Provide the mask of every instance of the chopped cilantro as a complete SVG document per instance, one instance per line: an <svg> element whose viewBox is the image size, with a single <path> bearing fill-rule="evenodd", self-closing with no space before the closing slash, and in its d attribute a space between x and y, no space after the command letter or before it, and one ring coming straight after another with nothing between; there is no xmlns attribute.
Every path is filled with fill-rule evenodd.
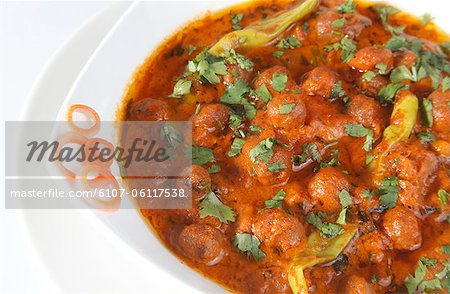
<svg viewBox="0 0 450 294"><path fill-rule="evenodd" d="M219 165L215 164L213 165L212 165L207 169L208 173L213 174L220 172L221 169Z"/></svg>
<svg viewBox="0 0 450 294"><path fill-rule="evenodd" d="M431 259L425 258L421 258L419 261L414 273L414 276L410 274L407 278L405 285L407 289L409 294L416 293L425 293L432 292L435 290L440 290L444 288L448 291L450 287L450 265L448 261L443 261L444 269L435 275L436 278L428 280L425 280L427 270L427 266L434 266L436 263L436 259L430 263Z"/></svg>
<svg viewBox="0 0 450 294"><path fill-rule="evenodd" d="M352 200L350 193L345 189L344 189L339 193L339 197L338 195L341 204L343 208L347 208L349 206L353 203Z"/></svg>
<svg viewBox="0 0 450 294"><path fill-rule="evenodd" d="M329 238L333 238L344 233L344 231L342 227L338 224L330 223L323 221L322 222L322 218L327 216L325 213L321 212L313 213L315 212L309 212L307 215L307 222L312 225L317 229L319 230L321 235L326 237Z"/></svg>
<svg viewBox="0 0 450 294"><path fill-rule="evenodd" d="M338 19L332 22L332 26L333 26L337 28L343 28L345 25L345 19L343 18L339 19Z"/></svg>
<svg viewBox="0 0 450 294"><path fill-rule="evenodd" d="M404 65L403 65L394 69L391 74L390 77L392 83L399 83L405 80L410 80L414 82L416 82L426 77L426 72L424 68L420 67L418 70L416 66L412 66L412 71L411 71Z"/></svg>
<svg viewBox="0 0 450 294"><path fill-rule="evenodd" d="M233 245L238 248L238 250L246 254L249 259L251 255L252 255L255 260L259 260L264 258L266 256L264 252L259 249L260 242L258 238L255 236L251 234L245 233L238 233L233 237L232 241Z"/></svg>
<svg viewBox="0 0 450 294"><path fill-rule="evenodd" d="M235 138L230 148L230 152L229 150L228 155L229 157L233 157L241 153L242 148L244 143L245 143L245 140L240 138Z"/></svg>
<svg viewBox="0 0 450 294"><path fill-rule="evenodd" d="M244 109L246 118L249 119L253 119L256 114L256 109L254 105L253 105L247 100L246 95L250 93L251 89L246 82L242 81L237 81L237 82L229 86L226 90L224 94L220 99L220 102L233 105L242 105Z"/></svg>
<svg viewBox="0 0 450 294"><path fill-rule="evenodd" d="M261 132L262 130L262 128L257 125L252 125L249 127L250 131L255 132Z"/></svg>
<svg viewBox="0 0 450 294"><path fill-rule="evenodd" d="M359 124L347 124L345 125L344 125L346 132L348 135L353 137L360 138L366 137L366 140L363 146L364 151L369 151L372 149L372 145L374 140L373 138L374 134L372 130L365 128L363 125Z"/></svg>
<svg viewBox="0 0 450 294"><path fill-rule="evenodd" d="M188 55L190 55L195 51L199 49L199 47L191 45L189 45L188 48Z"/></svg>
<svg viewBox="0 0 450 294"><path fill-rule="evenodd" d="M266 84L262 84L262 85L258 87L255 91L256 96L265 103L268 103L272 98L272 97L269 91L265 85Z"/></svg>
<svg viewBox="0 0 450 294"><path fill-rule="evenodd" d="M179 80L178 80L174 87L173 92L171 95L168 96L171 98L182 98L184 94L189 94L192 83L191 81L181 79Z"/></svg>
<svg viewBox="0 0 450 294"><path fill-rule="evenodd" d="M296 106L296 104L294 103L288 103L286 104L282 104L279 109L280 114L287 114L291 113Z"/></svg>
<svg viewBox="0 0 450 294"><path fill-rule="evenodd" d="M448 198L450 198L450 193L447 192L443 189L439 189L438 193L438 197L441 205L441 207L443 210L448 202Z"/></svg>
<svg viewBox="0 0 450 294"><path fill-rule="evenodd" d="M422 115L424 122L427 127L432 127L433 125L433 108L431 100L425 98L422 100L421 109Z"/></svg>
<svg viewBox="0 0 450 294"><path fill-rule="evenodd" d="M187 70L190 74L194 73L198 73L200 80L204 79L205 80L212 84L215 84L220 82L218 75L227 75L227 68L223 59L215 57L211 55L205 51L201 52L203 53L198 54L194 60L188 62Z"/></svg>
<svg viewBox="0 0 450 294"><path fill-rule="evenodd" d="M432 266L436 265L437 262L436 259L425 257L423 257L420 259L425 266Z"/></svg>
<svg viewBox="0 0 450 294"><path fill-rule="evenodd" d="M189 152L191 152L192 156L192 164L195 165L203 165L203 164L216 161L215 157L211 149L205 147L193 146L191 147L193 148L188 148Z"/></svg>
<svg viewBox="0 0 450 294"><path fill-rule="evenodd" d="M284 144L277 140L273 138L268 138L263 140L259 143L250 151L249 155L253 163L258 163L262 161L266 163L273 157L274 151L274 145L277 144L284 146L286 146Z"/></svg>
<svg viewBox="0 0 450 294"><path fill-rule="evenodd" d="M297 38L293 35L291 35L279 41L276 46L279 49L292 49L296 47L300 47L301 45L301 44Z"/></svg>
<svg viewBox="0 0 450 294"><path fill-rule="evenodd" d="M426 13L422 15L422 20L421 18L420 24L421 26L425 26L426 25L432 21L433 21L434 17L430 16L432 15L428 13Z"/></svg>
<svg viewBox="0 0 450 294"><path fill-rule="evenodd" d="M244 14L242 13L235 14L233 11L230 11L231 23L232 28L235 30L241 30L242 27L241 27L240 23L242 20L244 16Z"/></svg>
<svg viewBox="0 0 450 294"><path fill-rule="evenodd" d="M282 189L276 193L271 199L265 201L265 208L264 208L258 212L264 211L265 209L276 208L281 208L282 206L283 201L286 195L285 191Z"/></svg>
<svg viewBox="0 0 450 294"><path fill-rule="evenodd" d="M364 189L361 193L361 195L360 193L361 198L368 199L370 200L374 193L374 191L369 189Z"/></svg>
<svg viewBox="0 0 450 294"><path fill-rule="evenodd" d="M370 283L373 284L377 283L378 277L376 274L374 274L371 276Z"/></svg>
<svg viewBox="0 0 450 294"><path fill-rule="evenodd" d="M388 74L387 73L387 64L383 63L378 63L380 64L376 64L375 66L378 70L379 74L384 75Z"/></svg>
<svg viewBox="0 0 450 294"><path fill-rule="evenodd" d="M344 189L339 193L339 197L338 195L342 208L342 209L336 221L337 224L341 224L342 225L346 223L346 213L349 206L353 203L352 200L351 196L347 190Z"/></svg>
<svg viewBox="0 0 450 294"><path fill-rule="evenodd" d="M401 36L394 36L386 43L385 47L390 50L393 51L397 51L403 48L407 48L409 44L405 37Z"/></svg>
<svg viewBox="0 0 450 294"><path fill-rule="evenodd" d="M277 58L280 58L284 53L284 51L275 51L274 53L273 51L273 56Z"/></svg>
<svg viewBox="0 0 450 294"><path fill-rule="evenodd" d="M445 77L442 82L442 91L445 92L450 89L450 77Z"/></svg>
<svg viewBox="0 0 450 294"><path fill-rule="evenodd" d="M241 126L242 122L242 118L239 114L234 111L230 111L229 118L229 125L232 130L236 130L237 128Z"/></svg>
<svg viewBox="0 0 450 294"><path fill-rule="evenodd" d="M421 132L416 135L420 140L422 144L426 144L430 142L434 142L435 140L435 136L429 131L425 131L427 132Z"/></svg>
<svg viewBox="0 0 450 294"><path fill-rule="evenodd" d="M274 73L272 77L272 86L274 90L280 92L284 90L285 90L286 85L288 78L286 74L284 73Z"/></svg>
<svg viewBox="0 0 450 294"><path fill-rule="evenodd" d="M325 46L325 50L330 51L334 50L341 49L341 58L344 63L349 61L349 60L353 58L356 51L357 50L356 43L354 40L350 39L348 35L345 35L340 42L338 42L328 46Z"/></svg>
<svg viewBox="0 0 450 294"><path fill-rule="evenodd" d="M347 0L347 1L342 4L341 4L337 7L337 11L342 14L348 14L355 13L356 9L356 3L352 0Z"/></svg>
<svg viewBox="0 0 450 294"><path fill-rule="evenodd" d="M346 94L342 87L342 81L339 81L333 86L330 99L332 100L340 98L345 96Z"/></svg>
<svg viewBox="0 0 450 294"><path fill-rule="evenodd" d="M381 195L379 199L381 205L387 208L387 209L391 209L395 207L397 203L398 197L398 192L399 188L398 183L398 178L396 177L388 177L390 178L385 178L381 181L381 185L380 186L379 191Z"/></svg>
<svg viewBox="0 0 450 294"><path fill-rule="evenodd" d="M236 64L242 69L250 71L253 69L254 65L252 61L250 59L243 55L238 53L233 49L231 49L231 50L225 53L224 56L227 62L231 64Z"/></svg>
<svg viewBox="0 0 450 294"><path fill-rule="evenodd" d="M161 138L166 140L172 148L176 148L183 145L184 143L184 137L182 133L174 127L172 123L170 122L165 122L161 130L160 134Z"/></svg>
<svg viewBox="0 0 450 294"><path fill-rule="evenodd" d="M204 218L210 216L217 218L223 223L227 223L228 221L235 222L235 212L230 207L223 204L218 198L214 192L210 191L200 203L199 205L200 211L200 218Z"/></svg>
<svg viewBox="0 0 450 294"><path fill-rule="evenodd" d="M362 75L362 79L366 82L368 82L372 81L373 78L377 75L376 73L372 71L369 71L367 72Z"/></svg>
<svg viewBox="0 0 450 294"><path fill-rule="evenodd" d="M306 161L310 159L314 160L318 162L321 162L322 158L316 144L312 142L308 142L310 143L305 143L302 147L302 154L300 155L295 155L293 159L294 163L298 165L305 163Z"/></svg>
<svg viewBox="0 0 450 294"><path fill-rule="evenodd" d="M408 89L408 85L402 84L391 83L380 90L378 94L378 97L381 103L386 104L392 104L398 91Z"/></svg>
<svg viewBox="0 0 450 294"><path fill-rule="evenodd" d="M441 251L446 254L450 254L450 244L446 244L448 245L442 245L441 247Z"/></svg>
<svg viewBox="0 0 450 294"><path fill-rule="evenodd" d="M287 166L283 163L279 161L275 162L274 162L269 165L268 170L269 171L273 173L277 173L287 168Z"/></svg>
<svg viewBox="0 0 450 294"><path fill-rule="evenodd" d="M245 99L244 95L250 93L250 88L245 81L238 81L237 82L229 86L226 90L224 94L220 99L220 102L228 104L236 105L240 105L244 104L244 99L246 102L246 97Z"/></svg>

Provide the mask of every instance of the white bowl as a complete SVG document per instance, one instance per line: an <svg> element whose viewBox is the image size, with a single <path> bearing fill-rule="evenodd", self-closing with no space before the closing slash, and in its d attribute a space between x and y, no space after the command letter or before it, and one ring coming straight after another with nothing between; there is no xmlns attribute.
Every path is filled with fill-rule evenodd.
<svg viewBox="0 0 450 294"><path fill-rule="evenodd" d="M74 84L60 111L59 119L64 120L67 106L74 104L85 104L95 109L99 114L102 121L114 121L116 110L120 104L122 96L135 70L161 41L174 32L185 23L207 11L219 9L237 2L233 0L216 2L170 2L138 2L133 4L124 15L107 35L83 69ZM206 292L222 292L223 290L182 264L164 247L139 216L137 211L127 210L121 210L112 215L99 214L93 211L88 212L103 225L103 229L110 230L116 234L130 247L156 266L168 272L185 285L189 285ZM419 16L427 11L436 17L435 22L443 28L450 27L450 19L446 16L449 2L441 0L414 0L406 1L397 0L388 2L408 12Z"/></svg>

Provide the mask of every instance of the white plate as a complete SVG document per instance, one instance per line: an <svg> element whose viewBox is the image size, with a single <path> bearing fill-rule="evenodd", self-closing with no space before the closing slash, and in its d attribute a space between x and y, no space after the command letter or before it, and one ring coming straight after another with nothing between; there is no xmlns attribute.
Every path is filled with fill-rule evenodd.
<svg viewBox="0 0 450 294"><path fill-rule="evenodd" d="M92 107L100 114L102 121L114 120L115 111L120 102L124 90L137 66L141 64L153 49L166 37L187 21L209 9L218 9L237 1L227 2L143 2L135 3L126 13L114 27L99 46L79 75L61 109L59 118L64 119L67 105L82 103ZM121 239L123 245L142 256L155 267L165 271L174 277L173 285L184 291L195 288L208 292L222 291L217 286L198 275L183 265L161 245L157 239L148 229L136 212L128 210L120 210L117 214L107 216L90 211L83 212L97 229L110 237L112 242ZM450 20L446 15L448 5L447 1L431 0L425 2L421 0L407 1L396 0L389 2L418 15L428 12L436 17L436 22L443 27L450 27Z"/></svg>
<svg viewBox="0 0 450 294"><path fill-rule="evenodd" d="M150 264L117 238L115 234L106 229L84 211L34 210L23 210L20 230L24 229L39 261L34 261L43 265L61 292L66 293L94 293L98 292L109 293L147 293L154 291L161 293L174 293L177 289L190 288ZM83 67L102 40L130 4L126 2L117 2L106 10L97 15L67 40L61 47L44 68L29 94L21 120L30 121L55 121L63 102Z"/></svg>

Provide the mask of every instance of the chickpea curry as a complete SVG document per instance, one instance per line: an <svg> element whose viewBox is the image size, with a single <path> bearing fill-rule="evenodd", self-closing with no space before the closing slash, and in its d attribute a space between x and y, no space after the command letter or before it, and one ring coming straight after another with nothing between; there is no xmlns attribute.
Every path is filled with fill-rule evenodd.
<svg viewBox="0 0 450 294"><path fill-rule="evenodd" d="M124 119L132 121L192 121L192 210L140 210L164 244L186 264L231 291L242 293L448 293L450 288L450 44L446 36L433 23L429 14L419 20L385 4L337 0L263 1L245 3L195 20L167 39L139 68L125 96Z"/></svg>

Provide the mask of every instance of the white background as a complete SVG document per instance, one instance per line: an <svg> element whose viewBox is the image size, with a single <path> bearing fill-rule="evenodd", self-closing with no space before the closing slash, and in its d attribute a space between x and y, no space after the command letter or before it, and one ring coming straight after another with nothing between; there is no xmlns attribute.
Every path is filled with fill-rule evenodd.
<svg viewBox="0 0 450 294"><path fill-rule="evenodd" d="M18 120L24 106L26 96L40 72L53 54L81 25L96 14L111 4L107 2L0 2L0 77L1 141L0 148L4 149L4 120ZM4 203L2 199L0 213L0 293L49 293L57 291L53 283L35 255L20 224L21 219L18 211L4 210ZM3 195L3 186L1 186L0 194Z"/></svg>

